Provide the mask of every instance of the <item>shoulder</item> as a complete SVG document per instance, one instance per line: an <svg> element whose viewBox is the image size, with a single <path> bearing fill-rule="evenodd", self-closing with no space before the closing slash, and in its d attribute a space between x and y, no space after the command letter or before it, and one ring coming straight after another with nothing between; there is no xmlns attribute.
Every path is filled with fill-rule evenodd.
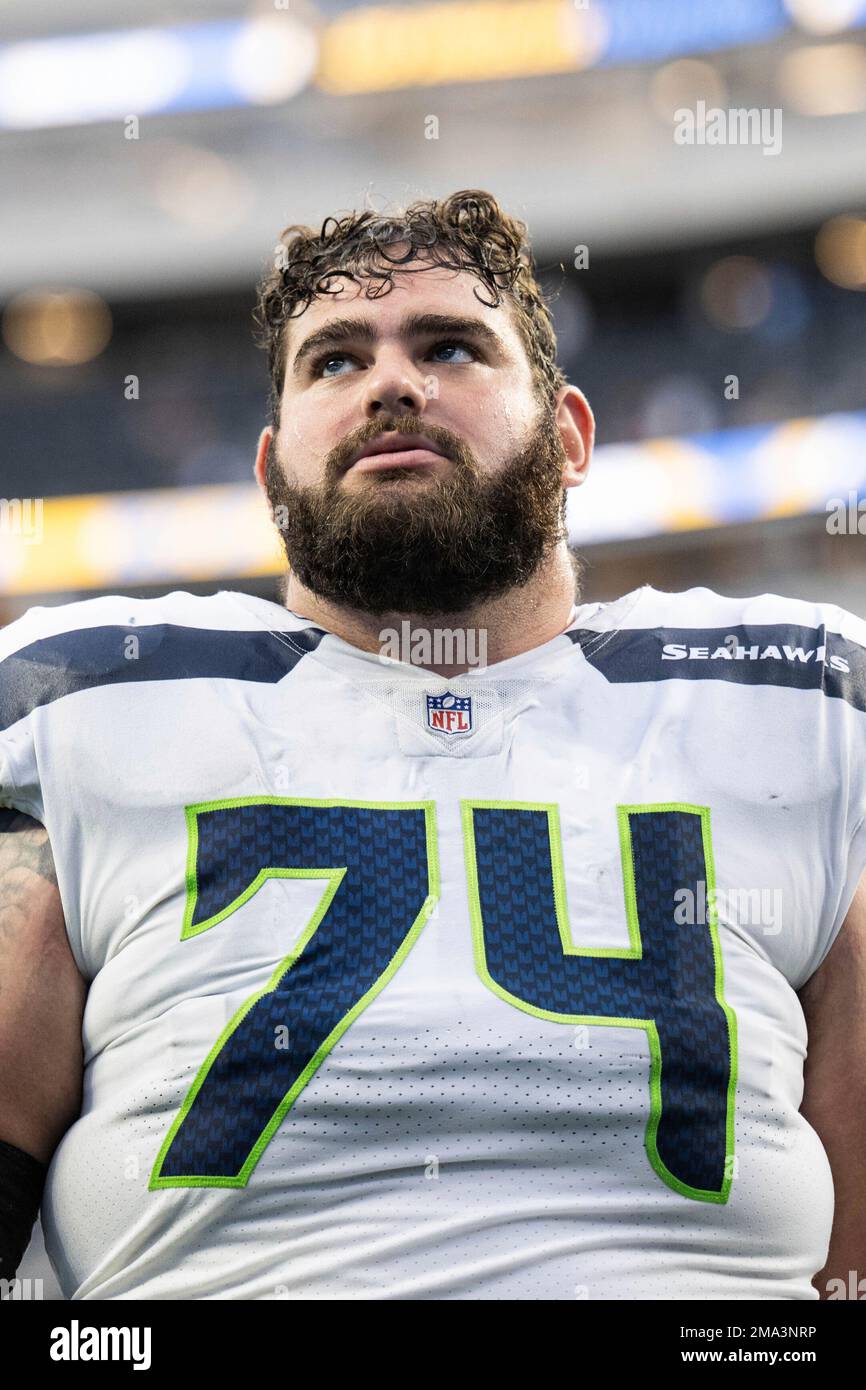
<svg viewBox="0 0 866 1390"><path fill-rule="evenodd" d="M34 606L0 630L0 661L36 643L45 643L53 639L70 654L74 652L76 635L85 636L103 629L133 632L137 629L166 625L218 630L261 629L263 623L250 608L248 596L225 591L203 596L179 590L159 597L146 599L121 595L102 596L48 606ZM263 600L251 600L267 609L281 610Z"/></svg>
<svg viewBox="0 0 866 1390"><path fill-rule="evenodd" d="M838 605L821 601L804 600L769 592L745 596L728 596L702 586L678 592L666 592L646 586L640 592L643 598L635 613L642 626L705 629L709 631L738 626L760 629L777 628L783 631L794 629L818 633L822 630L841 634L866 650L866 621Z"/></svg>
<svg viewBox="0 0 866 1390"><path fill-rule="evenodd" d="M52 706L62 697L110 685L144 689L146 683L203 678L276 682L316 645L324 633L277 605L227 590L203 597L178 590L158 598L146 599L110 595L48 607L34 606L0 632L0 731L41 707Z"/></svg>
<svg viewBox="0 0 866 1390"><path fill-rule="evenodd" d="M704 586L669 593L646 586L588 616L585 627L573 629L571 635L601 674L613 682L652 682L671 679L714 680L745 687L773 686L813 692L836 699L860 711L866 711L866 621L837 605L767 593L745 596L726 596Z"/></svg>
<svg viewBox="0 0 866 1390"><path fill-rule="evenodd" d="M148 633L150 642L158 640L162 629L198 630L206 634L233 633L264 633L311 628L311 624L278 604L240 592L223 590L209 595L198 595L179 590L152 599L118 595L102 596L49 606L34 606L0 630L0 662L27 649L34 660L41 656L49 659L52 651L74 661L77 654L97 649L102 634L109 644L121 634Z"/></svg>

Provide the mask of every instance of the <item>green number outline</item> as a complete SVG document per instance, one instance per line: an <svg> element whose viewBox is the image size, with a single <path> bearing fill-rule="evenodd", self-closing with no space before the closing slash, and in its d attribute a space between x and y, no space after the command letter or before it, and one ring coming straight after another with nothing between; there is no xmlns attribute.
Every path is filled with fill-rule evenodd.
<svg viewBox="0 0 866 1390"><path fill-rule="evenodd" d="M186 904L180 941L186 940L210 929L237 911L270 878L310 879L323 878L330 882L292 951L278 963L265 985L244 1001L222 1031L201 1066L161 1146L151 1174L149 1189L188 1187L245 1187L258 1161L289 1109L349 1026L389 982L414 945L440 897L440 884L435 801L389 802L338 798L266 797L252 795L197 803L185 807L188 836L186 875ZM166 1178L159 1176L164 1158L219 1052L251 1008L267 993L272 991L285 973L294 966L322 922L347 871L346 867L294 868L277 867L260 870L253 881L229 905L200 924L192 925L197 897L198 816L200 812L234 808L249 805L287 805L328 808L341 806L357 809L396 810L424 810L429 891L402 944L382 974L330 1032L274 1112L239 1173L232 1176L190 1176Z"/></svg>
<svg viewBox="0 0 866 1390"><path fill-rule="evenodd" d="M692 1199L722 1204L727 1203L733 1179L735 1099L738 1070L737 1027L736 1016L724 997L724 975L715 901L715 874L709 807L679 802L616 806L630 947L626 949L579 947L574 944L568 913L559 810L557 803L461 799L461 813L475 965L484 986L503 1000L533 1016L556 1022L644 1029L650 1047L650 1113L645 1133L645 1146L650 1163L668 1187ZM491 976L487 962L475 847L473 809L517 809L546 812L557 924L564 955L641 959L643 955L637 908L629 815L669 811L700 814L707 881L707 918L715 961L714 996L727 1017L729 1039L729 1081L727 1095L725 1176L719 1193L693 1187L672 1175L659 1155L656 1142L662 1107L661 1079L662 1061L658 1032L654 1020L564 1014L537 1008L507 991Z"/></svg>

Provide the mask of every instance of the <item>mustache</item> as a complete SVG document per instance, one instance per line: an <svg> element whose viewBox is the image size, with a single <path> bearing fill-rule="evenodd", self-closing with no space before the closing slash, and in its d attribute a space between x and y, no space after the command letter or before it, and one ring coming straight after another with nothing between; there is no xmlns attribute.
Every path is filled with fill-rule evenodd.
<svg viewBox="0 0 866 1390"><path fill-rule="evenodd" d="M471 455L462 441L440 426L432 425L421 416L413 415L389 415L372 420L349 435L326 457L325 474L330 481L338 478L347 471L355 454L368 443L381 435L391 433L406 435L425 435L452 461L472 465Z"/></svg>

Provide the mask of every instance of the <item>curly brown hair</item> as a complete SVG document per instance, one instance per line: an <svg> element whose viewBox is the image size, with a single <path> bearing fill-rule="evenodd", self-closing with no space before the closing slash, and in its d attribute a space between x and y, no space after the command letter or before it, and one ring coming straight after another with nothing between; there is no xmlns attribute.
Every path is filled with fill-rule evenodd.
<svg viewBox="0 0 866 1390"><path fill-rule="evenodd" d="M527 238L527 224L506 214L492 195L480 189L459 190L444 200L419 200L391 217L370 210L325 219L320 232L296 223L282 231L272 267L259 284L255 316L257 344L267 350L270 376L269 406L272 424L277 427L286 366L286 325L307 308L315 297L329 293L328 280L337 273L358 283L360 277L371 280L365 297L377 298L393 287L393 271L416 257L448 269L473 272L492 292L493 301L478 299L490 307L500 307L503 292L514 306L516 327L524 344L539 399L550 403L567 380L556 362L556 339L546 297L536 279L536 266ZM406 244L400 256L389 254L389 249Z"/></svg>

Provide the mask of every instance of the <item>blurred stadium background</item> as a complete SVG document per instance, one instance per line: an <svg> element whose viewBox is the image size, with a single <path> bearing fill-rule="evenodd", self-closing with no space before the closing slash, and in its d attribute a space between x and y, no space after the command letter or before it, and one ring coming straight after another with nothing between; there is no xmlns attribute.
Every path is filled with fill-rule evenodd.
<svg viewBox="0 0 866 1390"><path fill-rule="evenodd" d="M587 394L599 420L599 449L589 483L569 496L570 537L586 559L585 598L612 598L646 581L667 590L703 583L724 593L775 592L837 602L866 617L866 185L866 0L407 0L381 7L356 0L178 0L141 7L126 0L0 0L0 131L6 196L0 206L0 414L0 626L31 606L112 591L140 595L235 586L273 598L282 560L250 475L255 443L265 415L266 363L250 338L254 289L282 227L367 205L381 209L470 186L488 189L529 225L542 282L552 297L563 369ZM675 111L711 109L781 113L781 146L677 143ZM35 1244L22 1273L46 1273L46 1297L55 1291Z"/></svg>

